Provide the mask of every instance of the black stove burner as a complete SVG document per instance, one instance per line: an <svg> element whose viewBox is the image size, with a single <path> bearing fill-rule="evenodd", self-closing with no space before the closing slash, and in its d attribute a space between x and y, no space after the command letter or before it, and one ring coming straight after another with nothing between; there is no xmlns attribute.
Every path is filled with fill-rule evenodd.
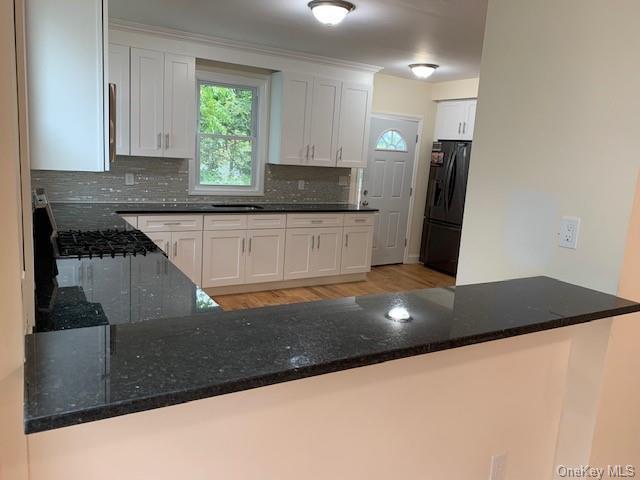
<svg viewBox="0 0 640 480"><path fill-rule="evenodd" d="M71 231L58 232L57 241L58 253L60 257L97 258L133 255L145 255L158 249L157 245L141 232L137 230L130 230L126 231L116 230L86 231Z"/></svg>

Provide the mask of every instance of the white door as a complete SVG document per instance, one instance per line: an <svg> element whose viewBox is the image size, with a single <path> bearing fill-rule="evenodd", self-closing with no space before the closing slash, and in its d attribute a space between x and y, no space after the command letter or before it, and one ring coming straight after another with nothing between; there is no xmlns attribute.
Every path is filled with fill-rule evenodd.
<svg viewBox="0 0 640 480"><path fill-rule="evenodd" d="M109 83L115 84L116 88L116 155L130 155L130 47L114 44L109 44Z"/></svg>
<svg viewBox="0 0 640 480"><path fill-rule="evenodd" d="M463 140L472 141L474 132L477 101L475 100L470 100L466 102L466 112L465 119L463 123L462 134L461 139Z"/></svg>
<svg viewBox="0 0 640 480"><path fill-rule="evenodd" d="M343 83L341 91L339 128L338 138L337 167L361 168L366 166L366 152L369 132L370 112L372 97L372 91L371 86L348 83Z"/></svg>
<svg viewBox="0 0 640 480"><path fill-rule="evenodd" d="M171 236L171 232L145 232L145 235L155 243L165 254L170 255L171 253L171 244L172 240Z"/></svg>
<svg viewBox="0 0 640 480"><path fill-rule="evenodd" d="M361 227L344 227L344 238L342 251L341 270L341 274L359 273L371 271L371 260L372 250L373 230L373 226L365 226Z"/></svg>
<svg viewBox="0 0 640 480"><path fill-rule="evenodd" d="M202 288L242 284L245 278L245 264L246 230L233 230L231 231L206 231L203 235Z"/></svg>
<svg viewBox="0 0 640 480"><path fill-rule="evenodd" d="M156 51L132 48L131 55L131 155L159 157L163 155L163 134L164 126L163 122L164 94L164 53Z"/></svg>
<svg viewBox="0 0 640 480"><path fill-rule="evenodd" d="M313 77L304 75L290 74L285 74L283 84L282 136L281 153L281 164L300 165L305 164L309 153L309 138L313 92Z"/></svg>
<svg viewBox="0 0 640 480"><path fill-rule="evenodd" d="M315 251L315 245L317 229L313 228L293 228L286 230L286 250L285 255L284 278L286 280L291 279L308 278L313 276L313 254Z"/></svg>
<svg viewBox="0 0 640 480"><path fill-rule="evenodd" d="M418 130L418 122L407 120L372 116L368 165L364 172L362 196L362 204L379 210L375 216L372 262L373 265L403 263L404 254L415 152Z"/></svg>
<svg viewBox="0 0 640 480"><path fill-rule="evenodd" d="M315 229L315 250L312 259L313 268L312 269L313 276L331 276L340 274L341 264L342 238L343 228L319 228Z"/></svg>
<svg viewBox="0 0 640 480"><path fill-rule="evenodd" d="M462 133L463 125L465 121L467 113L467 104L463 101L445 101L438 104L436 120L435 140L457 140L462 138Z"/></svg>
<svg viewBox="0 0 640 480"><path fill-rule="evenodd" d="M246 254L245 283L257 283L283 280L285 241L285 229L268 229L266 230L251 230L247 231L247 237L248 245Z"/></svg>
<svg viewBox="0 0 640 480"><path fill-rule="evenodd" d="M309 142L311 146L307 165L322 166L336 166L336 151L338 118L339 112L340 82L328 79L317 78L314 80L310 135Z"/></svg>
<svg viewBox="0 0 640 480"><path fill-rule="evenodd" d="M172 240L172 245L171 258L175 266L178 268L197 285L201 285L202 259L202 232L198 231L190 232L174 232L171 234Z"/></svg>
<svg viewBox="0 0 640 480"><path fill-rule="evenodd" d="M196 107L195 102L195 58L186 56L175 55L166 53L164 62L164 157L189 158L194 157Z"/></svg>

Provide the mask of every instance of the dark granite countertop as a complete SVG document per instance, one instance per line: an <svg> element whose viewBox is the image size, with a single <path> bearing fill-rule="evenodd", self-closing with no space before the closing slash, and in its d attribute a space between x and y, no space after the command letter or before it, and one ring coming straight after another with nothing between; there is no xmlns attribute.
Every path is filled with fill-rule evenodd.
<svg viewBox="0 0 640 480"><path fill-rule="evenodd" d="M132 204L121 204L114 210L118 213L129 214L176 213L207 213L234 214L287 213L371 213L379 211L372 208L349 204L311 204L297 203L289 204L248 202L243 204L226 204L222 207L215 204L199 203L177 203L171 204L167 203L157 204L146 203ZM256 205L258 209L247 209L241 205Z"/></svg>
<svg viewBox="0 0 640 480"><path fill-rule="evenodd" d="M417 355L640 311L640 304L545 277L535 277L500 282L333 300L207 315L182 315L145 322L108 325L32 334L26 337L25 400L25 431L31 433L73 425L341 370ZM412 318L406 322L392 321L386 317L394 309L408 312Z"/></svg>

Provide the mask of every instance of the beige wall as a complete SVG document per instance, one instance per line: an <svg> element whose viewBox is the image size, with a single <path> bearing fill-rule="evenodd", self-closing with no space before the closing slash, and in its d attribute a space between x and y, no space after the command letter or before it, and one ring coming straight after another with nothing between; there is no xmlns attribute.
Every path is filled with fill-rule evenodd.
<svg viewBox="0 0 640 480"><path fill-rule="evenodd" d="M13 0L0 0L0 106L0 198L0 223L2 227L0 238L0 480L19 480L27 478L26 440L22 430L23 376L22 372L23 350L23 325L21 299L20 203L18 157L18 126L14 31L13 24Z"/></svg>
<svg viewBox="0 0 640 480"><path fill-rule="evenodd" d="M551 477L557 443L572 432L562 430L567 411L563 406L570 380L571 357L582 339L608 337L608 323L604 321L399 360L159 409L29 436L31 480L96 480L120 478L188 479L287 480L365 479L369 480L441 478L451 480L488 479L491 455L508 453L506 479L539 480ZM573 378L591 380L589 371L577 371Z"/></svg>
<svg viewBox="0 0 640 480"><path fill-rule="evenodd" d="M640 62L630 61L640 50L640 36L637 31L640 3L635 0L619 0L613 9L609 3L598 0L537 1L519 0L490 0L481 70L479 100L463 230L458 282L469 283L537 274L543 274L613 293L617 290L628 223L640 158L637 143L640 133L638 84ZM557 233L562 215L574 215L582 218L578 250L557 247Z"/></svg>
<svg viewBox="0 0 640 480"><path fill-rule="evenodd" d="M429 167L428 157L429 158L435 125L436 104L432 100L432 84L422 81L408 79L381 74L375 74L374 81L373 113L391 113L421 116L423 120L423 128L422 139L420 143L420 154L416 180L416 189L414 193L414 208L410 223L409 261L417 261L420 248L423 218L425 206Z"/></svg>
<svg viewBox="0 0 640 480"><path fill-rule="evenodd" d="M467 79L453 81L433 83L432 86L432 98L434 101L475 98L478 96L479 78L473 78Z"/></svg>

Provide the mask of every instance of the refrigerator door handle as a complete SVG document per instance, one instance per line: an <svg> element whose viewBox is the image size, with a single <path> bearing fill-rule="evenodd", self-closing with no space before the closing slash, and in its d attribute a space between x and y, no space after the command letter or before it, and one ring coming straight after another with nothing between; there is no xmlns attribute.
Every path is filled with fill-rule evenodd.
<svg viewBox="0 0 640 480"><path fill-rule="evenodd" d="M450 187L452 174L457 154L457 149L451 155L447 173L446 177L445 190L445 211L449 211L450 204L451 198Z"/></svg>
<svg viewBox="0 0 640 480"><path fill-rule="evenodd" d="M452 161L451 165L449 178L447 196L448 194L448 205L451 206L453 199L455 191L457 174L457 165L458 155L459 149L457 149L454 156L452 157Z"/></svg>

